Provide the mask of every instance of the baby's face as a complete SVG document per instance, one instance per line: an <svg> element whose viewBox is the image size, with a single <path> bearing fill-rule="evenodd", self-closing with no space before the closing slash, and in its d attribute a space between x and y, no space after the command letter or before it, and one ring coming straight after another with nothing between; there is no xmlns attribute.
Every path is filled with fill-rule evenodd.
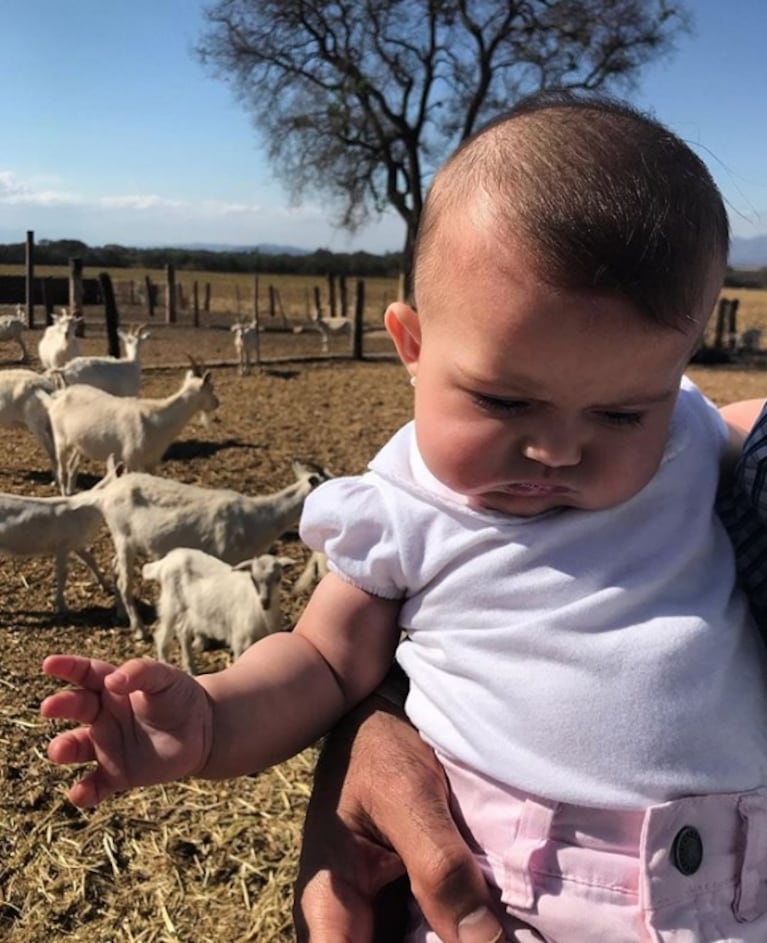
<svg viewBox="0 0 767 943"><path fill-rule="evenodd" d="M415 416L417 440L428 469L445 485L468 498L473 506L529 517L559 507L603 510L629 499L648 483L661 461L680 381L694 343L694 335L646 323L627 301L603 294L560 291L539 281L525 252L489 251L486 242L454 249L438 285L419 294L419 316L402 304L390 307L386 323L410 372L415 376Z"/></svg>

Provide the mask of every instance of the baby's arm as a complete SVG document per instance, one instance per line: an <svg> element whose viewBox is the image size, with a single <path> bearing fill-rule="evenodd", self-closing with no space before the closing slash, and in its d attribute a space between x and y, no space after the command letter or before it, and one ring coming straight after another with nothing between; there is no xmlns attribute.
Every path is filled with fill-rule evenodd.
<svg viewBox="0 0 767 943"><path fill-rule="evenodd" d="M330 573L318 585L293 631L271 635L251 647L227 671L202 676L198 679L213 704L214 725L210 755L199 774L205 778L223 778L259 770L290 757L326 733L341 716L377 686L389 669L398 639L398 616L401 602L372 596Z"/></svg>
<svg viewBox="0 0 767 943"><path fill-rule="evenodd" d="M194 678L176 668L147 659L134 659L119 667L79 656L55 655L45 659L44 671L75 686L49 696L40 707L44 717L70 720L83 725L53 737L48 752L53 763L96 763L69 791L70 801L79 806L93 806L116 792L193 775L214 779L258 771L299 751L327 731L343 713L375 687L389 668L398 637L397 620L400 603L371 596L330 574L317 588L293 632L272 634L254 645L227 670Z"/></svg>

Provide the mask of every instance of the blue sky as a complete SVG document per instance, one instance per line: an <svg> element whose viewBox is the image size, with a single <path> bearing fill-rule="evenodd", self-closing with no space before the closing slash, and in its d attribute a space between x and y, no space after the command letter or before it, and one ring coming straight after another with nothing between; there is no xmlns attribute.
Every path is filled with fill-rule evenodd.
<svg viewBox="0 0 767 943"><path fill-rule="evenodd" d="M361 249L376 252L401 248L403 225L394 214L352 236L331 229L328 208L311 201L294 207L264 161L257 134L226 84L207 73L191 52L203 26L202 0L3 0L2 54L0 58L0 122L5 143L0 152L0 242L22 241L28 229L39 239L76 238L89 244L160 245L201 242L252 245L265 242L342 251ZM734 234L747 237L767 233L767 127L764 100L767 89L767 4L762 0L688 0L696 25L671 60L648 67L630 100L653 113L693 145L709 167L727 200Z"/></svg>

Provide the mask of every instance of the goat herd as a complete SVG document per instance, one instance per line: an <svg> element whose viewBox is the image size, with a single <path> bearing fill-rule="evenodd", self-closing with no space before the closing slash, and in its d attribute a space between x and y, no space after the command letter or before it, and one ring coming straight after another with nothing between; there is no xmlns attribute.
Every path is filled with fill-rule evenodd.
<svg viewBox="0 0 767 943"><path fill-rule="evenodd" d="M135 568L143 560L142 578L159 583L155 640L157 657L167 660L171 639L178 638L184 669L195 672L194 650L211 638L228 646L235 657L262 635L283 628L279 592L283 573L293 560L270 553L276 540L297 524L305 496L330 475L319 463L294 460L295 481L278 491L252 496L227 489L200 486L153 474L164 454L194 416L208 417L219 405L212 374L193 359L177 390L162 398L142 397L141 349L151 334L144 326L118 332L125 350L124 359L80 355L76 333L77 317L64 310L44 332L37 347L42 372L25 367L0 369L0 426L18 427L33 435L46 455L58 495L48 497L0 493L0 553L16 557L52 556L56 563L55 608L63 614L69 557L74 553L88 566L103 589L111 587L90 549L102 528L107 528L113 545L116 609L138 639L150 639L135 598ZM20 313L0 319L0 341L17 341L24 362L29 360ZM103 477L87 490L77 490L80 459L87 459L105 470ZM296 587L303 590L323 573L323 558L313 554ZM248 345L243 324L233 325L237 355ZM249 362L243 352L241 373Z"/></svg>

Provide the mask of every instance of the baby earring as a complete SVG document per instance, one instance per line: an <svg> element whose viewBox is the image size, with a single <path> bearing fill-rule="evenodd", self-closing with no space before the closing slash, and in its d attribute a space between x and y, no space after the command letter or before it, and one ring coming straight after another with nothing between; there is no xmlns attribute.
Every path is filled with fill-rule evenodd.
<svg viewBox="0 0 767 943"><path fill-rule="evenodd" d="M411 375L409 379L410 385L414 387L415 387L416 383L416 379L415 375Z"/></svg>

